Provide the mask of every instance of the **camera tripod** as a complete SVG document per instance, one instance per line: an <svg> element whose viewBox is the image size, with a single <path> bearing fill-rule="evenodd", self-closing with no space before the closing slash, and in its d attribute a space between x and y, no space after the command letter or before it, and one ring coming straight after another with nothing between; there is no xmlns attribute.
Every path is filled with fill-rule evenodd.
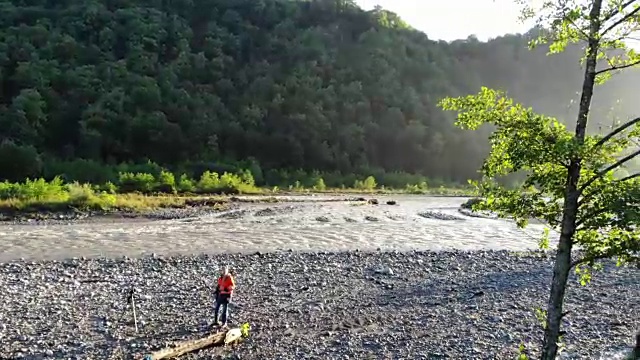
<svg viewBox="0 0 640 360"><path fill-rule="evenodd" d="M127 303L124 308L122 313L117 323L120 323L122 319L125 315L127 312L129 304L130 305L132 309L134 323L134 327L137 334L138 330L137 319L136 311L135 298L135 289L132 285L129 290L128 290L125 298Z"/></svg>

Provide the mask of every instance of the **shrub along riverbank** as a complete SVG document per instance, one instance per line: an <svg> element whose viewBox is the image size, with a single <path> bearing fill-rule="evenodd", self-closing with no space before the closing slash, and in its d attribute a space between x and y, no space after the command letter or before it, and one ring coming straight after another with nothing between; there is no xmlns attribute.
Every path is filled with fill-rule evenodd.
<svg viewBox="0 0 640 360"><path fill-rule="evenodd" d="M94 184L64 181L62 176L57 176L49 181L42 179L28 180L18 183L0 182L0 213L9 214L29 213L44 211L94 210L99 211L140 211L161 208L176 208L201 205L212 206L222 206L229 201L228 195L243 194L271 194L316 192L321 193L404 193L460 196L473 194L471 189L463 187L449 188L442 186L430 189L425 181L415 184L407 184L401 189L388 188L378 184L376 179L372 176L354 180L352 187L328 187L322 177L317 175L310 186L298 180L286 187L258 187L251 171L243 170L238 173L218 173L205 170L197 180L184 174L178 176L161 168L156 174L140 172L120 172L114 182L109 181L103 184Z"/></svg>

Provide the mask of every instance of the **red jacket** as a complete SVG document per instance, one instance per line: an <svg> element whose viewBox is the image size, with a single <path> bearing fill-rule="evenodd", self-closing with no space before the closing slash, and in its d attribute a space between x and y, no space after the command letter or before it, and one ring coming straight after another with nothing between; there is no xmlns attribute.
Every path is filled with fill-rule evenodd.
<svg viewBox="0 0 640 360"><path fill-rule="evenodd" d="M232 275L230 274L226 274L228 275L221 276L218 278L217 289L217 293L223 295L230 295L233 293L235 286L235 282Z"/></svg>

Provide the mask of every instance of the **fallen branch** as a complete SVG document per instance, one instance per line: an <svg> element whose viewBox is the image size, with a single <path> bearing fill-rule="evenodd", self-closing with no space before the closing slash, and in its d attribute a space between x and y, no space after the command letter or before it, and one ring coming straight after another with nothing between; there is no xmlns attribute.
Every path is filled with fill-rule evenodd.
<svg viewBox="0 0 640 360"><path fill-rule="evenodd" d="M204 338L182 342L177 345L178 346L166 348L143 357L143 360L154 360L169 359L181 356L187 353L222 344L225 338L226 332L219 333L213 334Z"/></svg>
<svg viewBox="0 0 640 360"><path fill-rule="evenodd" d="M221 346L234 344L241 340L244 337L248 337L249 324L245 324L240 328L236 328L216 333L203 338L185 341L179 343L175 346L166 348L141 357L142 360L159 360L176 358L185 354L216 346Z"/></svg>

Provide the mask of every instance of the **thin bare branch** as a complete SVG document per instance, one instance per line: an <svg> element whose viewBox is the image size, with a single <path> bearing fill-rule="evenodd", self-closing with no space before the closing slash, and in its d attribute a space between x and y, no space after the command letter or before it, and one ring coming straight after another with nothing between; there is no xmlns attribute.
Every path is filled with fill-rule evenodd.
<svg viewBox="0 0 640 360"><path fill-rule="evenodd" d="M616 21L604 30L601 34L603 38L607 33L621 24L627 21L634 16L639 13L640 13L640 7L635 8L635 9ZM626 1L626 5L622 7L622 11L626 7L630 5L635 1ZM605 21L612 18L612 17L607 18Z"/></svg>
<svg viewBox="0 0 640 360"><path fill-rule="evenodd" d="M573 20L569 19L569 21L579 32L583 37L583 40L587 40L588 38L588 34L576 24ZM568 17L567 18L568 20Z"/></svg>
<svg viewBox="0 0 640 360"><path fill-rule="evenodd" d="M589 37L587 33L585 30L579 27L566 13L566 8L564 8L560 11L562 11L563 19L565 19L569 21L571 25L573 25L578 32L584 37L583 40L588 40Z"/></svg>
<svg viewBox="0 0 640 360"><path fill-rule="evenodd" d="M615 43L626 40L637 40L639 39L632 36L630 35L636 33L637 33L640 28L639 26L635 26L635 27L630 28L623 32L618 33L618 34L619 35L614 38L609 40L609 42Z"/></svg>
<svg viewBox="0 0 640 360"><path fill-rule="evenodd" d="M619 180L618 181L622 182L634 179L640 177L640 172L637 173L633 174L632 174L623 178Z"/></svg>
<svg viewBox="0 0 640 360"><path fill-rule="evenodd" d="M581 192L585 190L589 186L598 179L605 175L608 172L616 169L627 162L640 155L640 149L626 156L615 163L597 173L581 186L578 191Z"/></svg>
<svg viewBox="0 0 640 360"><path fill-rule="evenodd" d="M611 19L629 6L633 4L636 0L628 0L620 5L620 6L615 8L608 14L603 17L602 21L603 23Z"/></svg>
<svg viewBox="0 0 640 360"><path fill-rule="evenodd" d="M616 128L605 136L594 145L594 148L597 148L603 145L612 138L623 131L639 122L640 124L640 117L637 117Z"/></svg>
<svg viewBox="0 0 640 360"><path fill-rule="evenodd" d="M636 61L622 65L616 65L597 71L596 70L596 75L611 71L623 69L635 66L640 64L640 60L636 60Z"/></svg>

